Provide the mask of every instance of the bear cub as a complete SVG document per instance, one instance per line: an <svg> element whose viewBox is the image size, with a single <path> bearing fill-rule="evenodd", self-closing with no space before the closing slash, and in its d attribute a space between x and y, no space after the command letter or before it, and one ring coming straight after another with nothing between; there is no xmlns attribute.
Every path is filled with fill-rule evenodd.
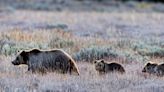
<svg viewBox="0 0 164 92"><path fill-rule="evenodd" d="M123 73L125 72L125 70L122 65L119 64L114 62L110 63L108 63L103 60L95 60L94 63L96 71L97 71L101 74L109 72L115 72L113 71Z"/></svg>
<svg viewBox="0 0 164 92"><path fill-rule="evenodd" d="M150 62L146 64L143 69L142 72L152 74L159 76L164 76L164 64L161 64L153 63Z"/></svg>

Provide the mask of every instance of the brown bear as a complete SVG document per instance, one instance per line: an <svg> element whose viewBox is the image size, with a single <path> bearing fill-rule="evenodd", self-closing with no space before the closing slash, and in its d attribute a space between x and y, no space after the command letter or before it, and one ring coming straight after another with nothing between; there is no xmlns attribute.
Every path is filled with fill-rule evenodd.
<svg viewBox="0 0 164 92"><path fill-rule="evenodd" d="M161 64L153 63L150 62L146 64L142 71L143 72L156 75L159 76L163 76L164 74L164 64Z"/></svg>
<svg viewBox="0 0 164 92"><path fill-rule="evenodd" d="M12 64L15 65L25 64L28 65L28 71L32 71L32 73L38 72L41 73L51 72L56 71L54 70L61 71L62 73L66 73L69 72L71 75L73 72L79 75L79 71L77 66L75 62L71 57L71 56L62 50L59 49L47 51L43 51L36 49L32 49L34 50L27 51L23 51L18 55L14 61L12 61Z"/></svg>
<svg viewBox="0 0 164 92"><path fill-rule="evenodd" d="M114 62L110 63L108 63L103 60L96 60L94 61L95 67L95 69L101 74L109 72L114 72L114 71L122 73L126 72L125 71L122 65L119 64Z"/></svg>
<svg viewBox="0 0 164 92"><path fill-rule="evenodd" d="M142 71L143 72L151 74L155 74L155 72L156 74L155 69L158 65L159 64L148 62L150 63L147 63L144 67Z"/></svg>

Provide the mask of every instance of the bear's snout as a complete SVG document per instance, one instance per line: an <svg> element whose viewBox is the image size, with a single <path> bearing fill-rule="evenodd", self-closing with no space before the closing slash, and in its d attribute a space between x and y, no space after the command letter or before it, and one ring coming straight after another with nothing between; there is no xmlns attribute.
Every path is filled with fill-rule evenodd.
<svg viewBox="0 0 164 92"><path fill-rule="evenodd" d="M142 72L146 72L146 69L143 69Z"/></svg>
<svg viewBox="0 0 164 92"><path fill-rule="evenodd" d="M10 62L14 65L19 65L19 63L15 61Z"/></svg>

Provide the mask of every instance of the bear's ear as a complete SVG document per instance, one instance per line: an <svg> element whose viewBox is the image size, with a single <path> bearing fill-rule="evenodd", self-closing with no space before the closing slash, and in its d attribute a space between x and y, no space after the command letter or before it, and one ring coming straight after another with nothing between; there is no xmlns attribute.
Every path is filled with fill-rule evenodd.
<svg viewBox="0 0 164 92"><path fill-rule="evenodd" d="M26 61L28 60L28 52L22 51L20 54L21 57L23 57L23 60Z"/></svg>
<svg viewBox="0 0 164 92"><path fill-rule="evenodd" d="M147 66L151 65L151 63L147 63Z"/></svg>
<svg viewBox="0 0 164 92"><path fill-rule="evenodd" d="M23 57L27 57L27 52L23 51L19 54Z"/></svg>
<svg viewBox="0 0 164 92"><path fill-rule="evenodd" d="M104 60L101 60L102 63L104 63Z"/></svg>
<svg viewBox="0 0 164 92"><path fill-rule="evenodd" d="M97 62L97 60L95 60L94 63L95 65Z"/></svg>
<svg viewBox="0 0 164 92"><path fill-rule="evenodd" d="M18 49L17 53L21 52L19 51Z"/></svg>
<svg viewBox="0 0 164 92"><path fill-rule="evenodd" d="M23 51L22 50L17 50L17 54L19 54L20 55ZM25 51L24 51L25 52Z"/></svg>

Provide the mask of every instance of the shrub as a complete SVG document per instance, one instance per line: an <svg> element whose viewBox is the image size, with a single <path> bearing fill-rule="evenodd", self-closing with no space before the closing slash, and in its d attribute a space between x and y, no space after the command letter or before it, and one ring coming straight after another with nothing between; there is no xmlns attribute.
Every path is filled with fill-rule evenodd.
<svg viewBox="0 0 164 92"><path fill-rule="evenodd" d="M154 45L150 45L143 43L139 42L141 43L136 43L131 46L133 50L137 51L140 55L144 56L148 56L153 57L153 56L158 57L164 57L164 48L159 47L161 46Z"/></svg>
<svg viewBox="0 0 164 92"><path fill-rule="evenodd" d="M112 59L117 60L117 59L122 62L127 63L135 61L137 62L139 61L143 61L148 57L144 57L129 50L130 51L126 50L122 50L109 46L104 46L100 47L96 46L92 46L88 48L84 48L82 49L78 52L73 55L73 58L77 61L86 61L91 62L96 59Z"/></svg>
<svg viewBox="0 0 164 92"><path fill-rule="evenodd" d="M78 61L89 61L90 62L94 60L95 59L110 58L114 58L118 57L118 55L117 51L113 49L113 48L109 46L110 47L103 46L105 47L103 47L92 46L88 48L84 48L82 49L78 52L73 55L74 59Z"/></svg>
<svg viewBox="0 0 164 92"><path fill-rule="evenodd" d="M31 43L23 42L19 42L19 43L15 41L16 42L12 41L8 41L0 40L0 54L7 55L5 56L10 55L15 55L18 51L23 50L31 49L35 48L42 49L46 49L47 47L47 45L45 44L36 43L32 42Z"/></svg>
<svg viewBox="0 0 164 92"><path fill-rule="evenodd" d="M55 37L51 39L48 45L50 48L63 48L70 47L74 45L74 42L71 40L67 39L67 40L59 37Z"/></svg>

